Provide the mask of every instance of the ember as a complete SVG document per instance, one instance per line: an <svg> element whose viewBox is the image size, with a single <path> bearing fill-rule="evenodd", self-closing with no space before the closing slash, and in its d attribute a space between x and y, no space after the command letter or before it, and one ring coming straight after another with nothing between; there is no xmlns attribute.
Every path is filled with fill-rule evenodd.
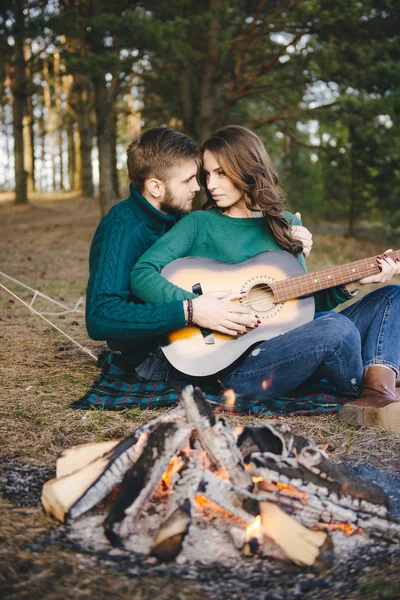
<svg viewBox="0 0 400 600"><path fill-rule="evenodd" d="M288 559L300 565L313 565L325 548L332 546L330 538L338 530L347 534L377 535L395 539L400 538L400 525L388 516L388 499L379 487L351 476L343 466L333 464L311 441L293 434L288 426L280 424L232 429L225 417L215 418L201 390L189 386L182 392L179 407L155 419L121 442L99 447L98 454L92 444L89 452L80 447L70 450L61 458L63 475L47 482L43 487L42 502L47 512L63 521L77 518L95 507L98 512L109 502L111 506L103 524L105 534L111 544L163 560L197 560L200 547L211 561L235 555L269 555Z"/></svg>

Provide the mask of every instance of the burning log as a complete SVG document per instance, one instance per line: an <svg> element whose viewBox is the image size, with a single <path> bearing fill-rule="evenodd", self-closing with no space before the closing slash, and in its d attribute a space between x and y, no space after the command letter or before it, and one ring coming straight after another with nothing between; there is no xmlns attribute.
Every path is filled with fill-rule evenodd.
<svg viewBox="0 0 400 600"><path fill-rule="evenodd" d="M236 486L231 483L226 481L206 468L198 489L198 496L203 497L219 506L229 513L240 519L247 524L252 524L259 513L259 505L258 498L253 494L242 488Z"/></svg>
<svg viewBox="0 0 400 600"><path fill-rule="evenodd" d="M373 513L385 516L389 502L387 495L376 485L372 483L366 483L359 479L350 475L343 466L334 464L324 457L321 451L316 448L305 447L296 458L283 459L269 453L252 453L251 468L253 475L260 476L266 481L289 485L298 490L324 496L334 492L343 498L343 506L349 505L345 498L352 497L354 506L363 506Z"/></svg>
<svg viewBox="0 0 400 600"><path fill-rule="evenodd" d="M307 456L282 460L278 457L267 453L253 454L251 462L251 473L259 480L257 486L269 500L283 507L285 511L291 513L302 523L307 526L337 523L351 526L353 530L362 530L396 539L400 537L400 524L388 516L388 498L379 487L371 483L367 484L347 473L341 466L330 463L323 455L317 456L320 451L313 449L312 458L307 455L310 449L303 449L302 453ZM338 481L334 481L333 474L337 477ZM323 472L327 477L320 476ZM306 468L305 464L312 468ZM328 471L329 475L323 469Z"/></svg>
<svg viewBox="0 0 400 600"><path fill-rule="evenodd" d="M299 565L305 565L309 566L313 565L320 554L326 542L328 537L327 533L320 531L313 531L303 526L276 505L270 502L260 502L262 529L267 536L280 546L286 557Z"/></svg>
<svg viewBox="0 0 400 600"><path fill-rule="evenodd" d="M261 501L262 495L258 496L244 490L239 489L206 470L199 488L198 494L217 504L226 511L248 523L247 534L247 546L245 543L245 554L249 555L258 553L268 555L283 556L300 565L313 565L327 539L327 533L320 531L312 531L299 523L276 505L265 500ZM272 540L282 551L278 553L271 543ZM265 535L268 539L264 540Z"/></svg>
<svg viewBox="0 0 400 600"><path fill-rule="evenodd" d="M137 461L126 474L117 497L104 523L105 533L113 545L121 545L123 538L129 535L129 527L131 523L138 519L145 504L157 486L175 454L179 452L188 440L192 430L176 422L159 424L150 434L146 446Z"/></svg>
<svg viewBox="0 0 400 600"><path fill-rule="evenodd" d="M294 435L286 424L281 424L273 425L268 423L262 427L245 427L241 429L237 439L237 444L245 462L248 462L251 455L255 452L265 453L266 452L278 455L282 458L296 456L305 447L316 447L312 441L301 436Z"/></svg>
<svg viewBox="0 0 400 600"><path fill-rule="evenodd" d="M183 413L178 409L165 414L140 428L133 434L120 442L109 450L77 470L64 476L50 480L43 485L41 501L47 513L53 515L63 523L68 517L75 518L89 510L108 495L122 481L125 474L136 461L145 446L150 433L158 424L177 419ZM66 472L69 468L67 462ZM104 449L103 445L99 451Z"/></svg>
<svg viewBox="0 0 400 600"><path fill-rule="evenodd" d="M161 526L156 536L152 550L152 554L163 560L171 560L175 558L179 552L192 520L193 503L201 480L203 475L201 452L200 448L193 448L183 466L178 473L178 477L168 499L167 517Z"/></svg>
<svg viewBox="0 0 400 600"><path fill-rule="evenodd" d="M248 489L252 488L252 479L250 473L246 469L240 452L237 447L234 433L227 420L223 418L216 420L210 408L202 391L198 388L193 389L193 386L187 386L181 393L181 404L185 412L190 425L195 429L201 444L218 470L221 476L229 480L234 484Z"/></svg>
<svg viewBox="0 0 400 600"><path fill-rule="evenodd" d="M173 560L179 553L181 549L183 541L189 529L191 522L192 505L187 498L182 505L166 520L156 536L151 554L165 561Z"/></svg>

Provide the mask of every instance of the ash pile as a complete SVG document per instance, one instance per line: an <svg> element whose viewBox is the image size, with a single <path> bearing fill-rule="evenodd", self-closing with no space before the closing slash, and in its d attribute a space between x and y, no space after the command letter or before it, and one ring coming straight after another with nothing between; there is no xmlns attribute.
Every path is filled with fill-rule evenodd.
<svg viewBox="0 0 400 600"><path fill-rule="evenodd" d="M123 440L74 447L64 452L57 462L57 476L43 485L42 502L46 512L69 524L70 537L95 550L111 550L117 548L143 557L152 556L161 561L175 561L179 564L197 562L206 565L218 562L225 564L253 557L276 557L305 567L327 560L333 562L336 555L346 551L346 547L368 545L377 538L395 541L400 539L400 522L389 514L388 496L376 485L353 476L343 465L334 464L311 440L295 435L286 424L267 424L261 427L231 427L227 419L213 414L201 390L188 385L181 394L179 406L148 423Z"/></svg>

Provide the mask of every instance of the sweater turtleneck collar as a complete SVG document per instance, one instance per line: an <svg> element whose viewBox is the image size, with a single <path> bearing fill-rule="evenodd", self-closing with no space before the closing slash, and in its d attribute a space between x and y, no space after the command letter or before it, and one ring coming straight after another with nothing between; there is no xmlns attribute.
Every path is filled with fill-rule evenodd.
<svg viewBox="0 0 400 600"><path fill-rule="evenodd" d="M171 227L182 217L179 215L171 215L163 213L158 210L144 198L137 189L130 185L130 195L127 200L130 207L138 219L145 222L148 226L157 231L162 231Z"/></svg>

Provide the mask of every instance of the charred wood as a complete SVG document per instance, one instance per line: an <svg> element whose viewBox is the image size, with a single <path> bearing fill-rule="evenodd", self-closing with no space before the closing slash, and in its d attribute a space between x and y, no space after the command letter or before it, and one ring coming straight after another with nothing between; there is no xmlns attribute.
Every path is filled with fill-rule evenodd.
<svg viewBox="0 0 400 600"><path fill-rule="evenodd" d="M198 489L198 495L204 497L208 500L213 502L229 513L242 520L247 524L252 524L259 513L259 505L258 498L253 494L244 489L238 487L220 477L207 469L203 471L203 476Z"/></svg>
<svg viewBox="0 0 400 600"><path fill-rule="evenodd" d="M245 466L240 452L236 444L236 438L233 430L226 419L220 417L217 422L202 391L198 388L193 389L193 386L187 386L181 393L180 402L185 411L189 423L196 431L199 441L222 476L228 479L234 484L248 489L252 488L252 478Z"/></svg>
<svg viewBox="0 0 400 600"><path fill-rule="evenodd" d="M191 433L191 429L181 426L180 422L160 423L150 434L146 445L137 462L129 469L124 478L118 495L104 523L106 535L113 545L122 545L122 538L129 536L129 525L138 518L145 504L157 486L175 454L179 452L187 441Z"/></svg>

